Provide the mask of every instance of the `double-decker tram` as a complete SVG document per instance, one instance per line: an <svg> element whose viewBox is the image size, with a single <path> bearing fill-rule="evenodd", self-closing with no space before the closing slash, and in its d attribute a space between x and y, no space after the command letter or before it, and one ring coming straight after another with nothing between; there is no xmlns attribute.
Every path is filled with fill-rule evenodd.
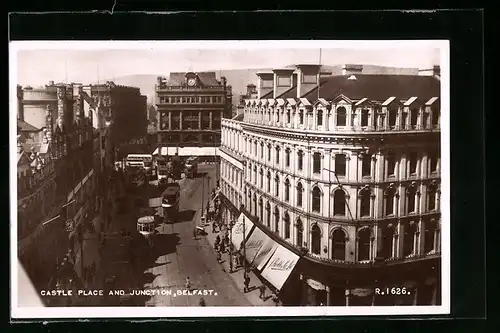
<svg viewBox="0 0 500 333"><path fill-rule="evenodd" d="M150 249L154 248L154 239L157 233L156 227L157 225L156 221L155 216L143 216L137 219L137 230L141 235L145 237L148 242Z"/></svg>

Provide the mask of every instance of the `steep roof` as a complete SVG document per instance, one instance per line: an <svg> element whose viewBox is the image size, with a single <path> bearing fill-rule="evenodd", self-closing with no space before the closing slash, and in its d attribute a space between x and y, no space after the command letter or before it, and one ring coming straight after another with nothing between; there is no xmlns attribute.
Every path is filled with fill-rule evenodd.
<svg viewBox="0 0 500 333"><path fill-rule="evenodd" d="M215 72L198 72L196 74L202 85L207 86L218 86L219 82L217 81ZM169 86L180 86L184 84L186 80L185 77L186 72L171 72L167 84Z"/></svg>
<svg viewBox="0 0 500 333"><path fill-rule="evenodd" d="M22 120L18 119L17 121L17 125L20 131L23 132L37 132L41 130L32 125Z"/></svg>
<svg viewBox="0 0 500 333"><path fill-rule="evenodd" d="M429 76L397 75L360 75L356 74L354 79L348 79L350 76L334 76L326 78L320 86L320 90L319 97L330 101L335 95L342 94L354 100L365 98L372 100L383 102L392 96L404 100L414 96L428 100L432 97L440 96L440 81L433 77ZM318 96L317 87L304 96L310 100L316 100Z"/></svg>
<svg viewBox="0 0 500 333"><path fill-rule="evenodd" d="M278 98L286 99L291 98L296 98L297 96L297 86L293 86L295 87L292 87L280 95L275 98Z"/></svg>
<svg viewBox="0 0 500 333"><path fill-rule="evenodd" d="M260 99L266 99L273 98L273 93L274 91L272 90L270 91L264 95L260 97L262 98Z"/></svg>

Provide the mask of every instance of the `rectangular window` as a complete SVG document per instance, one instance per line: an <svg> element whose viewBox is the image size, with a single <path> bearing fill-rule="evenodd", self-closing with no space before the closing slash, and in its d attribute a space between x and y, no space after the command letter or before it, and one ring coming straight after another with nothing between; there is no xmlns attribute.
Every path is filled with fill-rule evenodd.
<svg viewBox="0 0 500 333"><path fill-rule="evenodd" d="M372 155L370 154L366 154L363 156L362 163L362 176L365 177L370 177L371 175L371 163Z"/></svg>
<svg viewBox="0 0 500 333"><path fill-rule="evenodd" d="M440 113L438 108L433 107L432 110L432 115L431 124L433 128L434 128L438 127L439 123Z"/></svg>
<svg viewBox="0 0 500 333"><path fill-rule="evenodd" d="M395 176L395 163L396 163L395 159L395 155L391 153L387 155L387 174L389 177L394 176Z"/></svg>
<svg viewBox="0 0 500 333"><path fill-rule="evenodd" d="M409 167L410 175L415 175L417 172L417 164L418 156L416 152L411 152L409 156Z"/></svg>
<svg viewBox="0 0 500 333"><path fill-rule="evenodd" d="M313 173L318 174L321 172L321 154L317 152L313 154Z"/></svg>
<svg viewBox="0 0 500 333"><path fill-rule="evenodd" d="M299 122L302 126L304 122L304 114L303 110L300 110L299 115Z"/></svg>
<svg viewBox="0 0 500 333"><path fill-rule="evenodd" d="M414 130L417 126L419 113L419 109L412 109L411 112L411 126Z"/></svg>
<svg viewBox="0 0 500 333"><path fill-rule="evenodd" d="M364 127L368 126L369 112L369 110L363 109L361 112L361 126Z"/></svg>
<svg viewBox="0 0 500 333"><path fill-rule="evenodd" d="M390 109L388 110L389 116L389 127L394 128L396 126L397 114L397 109Z"/></svg>
<svg viewBox="0 0 500 333"><path fill-rule="evenodd" d="M291 85L291 78L289 77L278 77L277 84L277 86L282 87L290 87Z"/></svg>
<svg viewBox="0 0 500 333"><path fill-rule="evenodd" d="M343 154L337 154L335 157L335 172L337 176L345 176L346 174L346 156Z"/></svg>
<svg viewBox="0 0 500 333"><path fill-rule="evenodd" d="M429 157L430 171L431 173L436 172L437 172L438 162L438 155L436 152L432 152Z"/></svg>
<svg viewBox="0 0 500 333"><path fill-rule="evenodd" d="M307 74L303 73L302 78L302 83L309 84L316 84L317 82L317 75L315 74Z"/></svg>
<svg viewBox="0 0 500 333"><path fill-rule="evenodd" d="M290 123L291 119L290 112L290 110L287 110L287 123Z"/></svg>

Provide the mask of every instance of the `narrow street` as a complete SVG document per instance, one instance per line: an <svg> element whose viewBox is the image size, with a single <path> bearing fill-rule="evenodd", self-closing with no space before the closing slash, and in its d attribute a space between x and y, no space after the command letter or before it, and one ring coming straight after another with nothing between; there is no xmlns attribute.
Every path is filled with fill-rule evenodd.
<svg viewBox="0 0 500 333"><path fill-rule="evenodd" d="M233 280L223 269L221 265L217 262L215 252L204 236L193 237L193 231L200 218L202 194L202 177L181 180L180 219L174 224L162 224L157 228L159 232L155 241L154 259L148 265L145 259L146 266L142 276L143 290L163 292L162 294L135 296L133 301L134 305L157 306L199 306L200 296L204 299L207 306L221 306L250 305L242 290L238 289ZM210 182L205 180L205 189L204 202L206 203L210 190L215 187L215 166L209 165L199 165L199 172L205 172L210 178ZM185 284L186 276L190 278L193 290L206 290L209 295L176 295L185 290Z"/></svg>

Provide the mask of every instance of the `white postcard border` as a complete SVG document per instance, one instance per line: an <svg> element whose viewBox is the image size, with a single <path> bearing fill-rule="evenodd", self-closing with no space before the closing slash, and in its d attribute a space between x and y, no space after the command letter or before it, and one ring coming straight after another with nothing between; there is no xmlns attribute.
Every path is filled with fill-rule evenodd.
<svg viewBox="0 0 500 333"><path fill-rule="evenodd" d="M255 316L259 317L322 316L408 315L434 315L450 313L450 169L450 69L449 40L344 41L313 41L281 40L279 41L63 41L15 41L9 43L9 70L10 92L9 128L10 134L10 165L11 213L10 220L11 254L10 258L11 288L11 317L18 319L66 318L172 318L183 317L187 318L202 317L240 317ZM109 50L152 49L215 49L219 48L236 49L252 48L256 49L297 48L314 49L325 48L361 49L422 48L431 47L440 49L441 85L441 189L442 249L441 280L442 306L340 307L197 307L195 311L186 307L23 307L19 307L18 301L17 216L17 192L16 139L17 127L16 123L17 105L17 52L21 50L89 50L104 49Z"/></svg>

